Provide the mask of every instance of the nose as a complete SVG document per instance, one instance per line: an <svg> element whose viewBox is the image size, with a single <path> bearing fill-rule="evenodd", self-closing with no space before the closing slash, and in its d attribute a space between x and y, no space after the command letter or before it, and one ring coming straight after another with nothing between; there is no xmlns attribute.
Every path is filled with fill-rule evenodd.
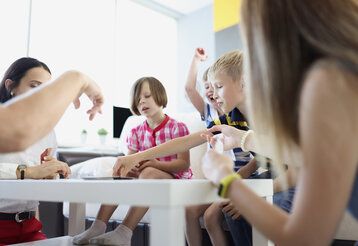
<svg viewBox="0 0 358 246"><path fill-rule="evenodd" d="M213 91L213 99L216 100L218 99L217 88L216 90L214 86Z"/></svg>

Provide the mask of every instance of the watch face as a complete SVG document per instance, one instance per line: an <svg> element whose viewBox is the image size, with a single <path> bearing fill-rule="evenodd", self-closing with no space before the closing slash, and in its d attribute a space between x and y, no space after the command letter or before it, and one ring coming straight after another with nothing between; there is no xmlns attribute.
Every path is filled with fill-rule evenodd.
<svg viewBox="0 0 358 246"><path fill-rule="evenodd" d="M17 169L20 170L26 169L27 167L27 165L21 164L19 165L18 165Z"/></svg>

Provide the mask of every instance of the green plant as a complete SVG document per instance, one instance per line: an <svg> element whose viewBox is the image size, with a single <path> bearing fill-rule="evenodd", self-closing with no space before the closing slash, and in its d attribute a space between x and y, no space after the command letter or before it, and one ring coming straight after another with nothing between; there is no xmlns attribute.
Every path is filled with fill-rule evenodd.
<svg viewBox="0 0 358 246"><path fill-rule="evenodd" d="M102 128L100 128L97 132L98 135L106 136L108 133L108 131L106 129Z"/></svg>
<svg viewBox="0 0 358 246"><path fill-rule="evenodd" d="M86 129L82 129L81 134L87 134L87 130Z"/></svg>

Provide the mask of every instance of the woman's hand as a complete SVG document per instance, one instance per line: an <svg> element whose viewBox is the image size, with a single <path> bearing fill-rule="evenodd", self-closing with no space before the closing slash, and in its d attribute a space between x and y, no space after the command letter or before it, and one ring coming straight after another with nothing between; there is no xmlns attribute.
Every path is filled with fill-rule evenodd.
<svg viewBox="0 0 358 246"><path fill-rule="evenodd" d="M102 109L101 109L104 102L104 98L100 88L91 78L86 75L79 72L77 72L81 78L84 83L84 85L81 91L78 96L74 101L73 103L76 109L80 107L80 101L79 99L82 94L86 94L87 96L91 101L93 105L92 108L87 111L87 114L89 114L89 119L92 120L95 116L98 113L102 113Z"/></svg>
<svg viewBox="0 0 358 246"><path fill-rule="evenodd" d="M233 173L233 161L227 156L219 153L213 150L208 150L204 156L202 160L202 169L204 174L207 179L211 180L214 184L218 185L219 184L221 179Z"/></svg>
<svg viewBox="0 0 358 246"><path fill-rule="evenodd" d="M211 146L215 146L216 143L218 139L222 142L224 151L229 150L230 150L234 148L240 147L241 143L240 142L242 137L245 133L246 131L241 130L237 129L234 127L226 125L216 125L211 128L207 130L209 132L206 134L202 134L203 138L207 139L207 140ZM213 132L220 132L223 134L220 134L212 136Z"/></svg>
<svg viewBox="0 0 358 246"><path fill-rule="evenodd" d="M25 173L25 178L32 179L44 179L42 178L52 179L58 175L56 174L62 174L66 179L71 172L70 168L69 167L66 163L59 161L57 159L47 156L41 165L31 166L32 167L27 167Z"/></svg>
<svg viewBox="0 0 358 246"><path fill-rule="evenodd" d="M131 170L139 167L139 161L137 160L136 159L135 155L130 155L126 156L121 156L117 157L117 160L114 166L113 167L113 176L126 176Z"/></svg>

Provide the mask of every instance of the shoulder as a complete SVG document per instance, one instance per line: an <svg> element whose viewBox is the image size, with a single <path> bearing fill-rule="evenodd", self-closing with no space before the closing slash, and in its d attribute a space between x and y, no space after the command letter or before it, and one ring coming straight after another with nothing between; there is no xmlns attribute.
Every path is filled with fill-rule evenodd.
<svg viewBox="0 0 358 246"><path fill-rule="evenodd" d="M358 107L358 75L347 69L336 61L331 59L322 59L313 64L306 74L304 78L300 101L301 101L301 108L308 109L305 107L316 105L323 109L325 108L330 109L330 111L342 110L346 111L348 107L352 109ZM353 116L358 114L355 110L352 115Z"/></svg>
<svg viewBox="0 0 358 246"><path fill-rule="evenodd" d="M315 133L310 131L315 131L316 134L341 136L346 135L347 139L353 136L358 136L358 79L357 74L346 68L336 61L329 59L316 61L307 72L303 82L300 98L300 106L299 113L301 138L304 132L310 132L311 136ZM354 138L349 141L358 141Z"/></svg>
<svg viewBox="0 0 358 246"><path fill-rule="evenodd" d="M337 61L332 59L321 59L316 62L310 67L305 76L302 91L303 96L311 91L318 95L325 94L333 96L341 96L342 93L348 96L354 96L354 98L357 98L358 92L358 74L347 68Z"/></svg>
<svg viewBox="0 0 358 246"><path fill-rule="evenodd" d="M172 118L170 118L167 123L168 127L173 131L177 131L184 132L182 133L186 135L190 132L189 131L185 123L178 121Z"/></svg>
<svg viewBox="0 0 358 246"><path fill-rule="evenodd" d="M135 135L136 135L141 132L145 131L146 123L146 121L145 121L140 124L132 128L129 133L130 136Z"/></svg>

